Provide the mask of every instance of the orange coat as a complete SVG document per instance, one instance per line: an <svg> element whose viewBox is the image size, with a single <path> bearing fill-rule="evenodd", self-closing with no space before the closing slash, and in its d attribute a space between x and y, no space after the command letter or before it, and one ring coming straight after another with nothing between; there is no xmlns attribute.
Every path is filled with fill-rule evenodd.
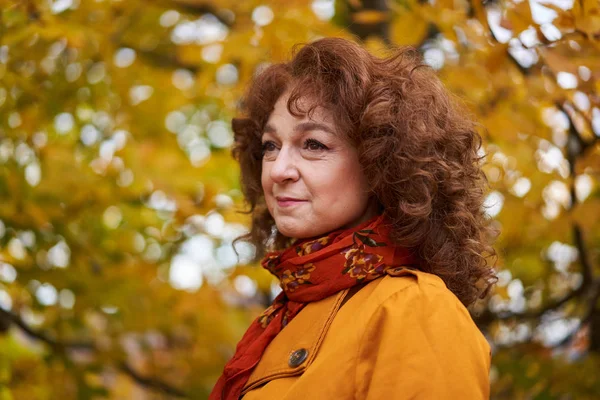
<svg viewBox="0 0 600 400"><path fill-rule="evenodd" d="M323 400L364 399L368 400L419 399L470 399L489 399L489 373L491 361L491 351L488 342L474 323L468 311L438 276L426 272L406 270L406 274L399 277L385 276L370 282L344 300L349 293L348 289L317 302L310 303L284 328L268 346L241 393L243 400Z"/></svg>

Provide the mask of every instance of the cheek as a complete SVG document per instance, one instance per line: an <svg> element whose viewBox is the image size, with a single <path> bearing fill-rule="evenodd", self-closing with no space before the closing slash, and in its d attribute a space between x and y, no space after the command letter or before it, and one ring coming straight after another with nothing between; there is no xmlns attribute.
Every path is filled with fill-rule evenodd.
<svg viewBox="0 0 600 400"><path fill-rule="evenodd" d="M269 177L269 170L264 167L262 168L261 177L261 184L264 192L267 194L267 192L271 185Z"/></svg>
<svg viewBox="0 0 600 400"><path fill-rule="evenodd" d="M346 201L352 201L358 197L362 197L362 193L368 190L368 186L365 178L359 165L347 160L342 160L342 162L338 162L328 168L322 168L315 172L313 182L314 186L319 188L319 192L325 195L329 198L346 198Z"/></svg>
<svg viewBox="0 0 600 400"><path fill-rule="evenodd" d="M356 153L352 153L346 160L344 167L345 173L351 180L351 184L354 190L361 193L367 191L369 186L365 176L363 172Z"/></svg>
<svg viewBox="0 0 600 400"><path fill-rule="evenodd" d="M273 184L269 176L268 169L266 172L263 168L261 175L261 185L263 193L265 204L271 213L275 211L273 209L274 205L273 203L274 199L272 193Z"/></svg>

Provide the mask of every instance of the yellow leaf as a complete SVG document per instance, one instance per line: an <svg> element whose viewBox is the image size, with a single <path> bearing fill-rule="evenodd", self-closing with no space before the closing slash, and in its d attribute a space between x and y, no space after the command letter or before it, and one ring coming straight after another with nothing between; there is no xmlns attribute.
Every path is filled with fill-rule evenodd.
<svg viewBox="0 0 600 400"><path fill-rule="evenodd" d="M597 0L584 0L582 1L575 1L573 8L573 13L575 16L575 25L577 29L588 34L588 35L592 36L600 32L600 5Z"/></svg>
<svg viewBox="0 0 600 400"><path fill-rule="evenodd" d="M364 24L373 24L385 21L389 18L388 14L384 12L380 11L372 10L366 10L353 14L352 19L355 23Z"/></svg>
<svg viewBox="0 0 600 400"><path fill-rule="evenodd" d="M412 13L404 12L405 13L398 14L391 23L390 31L390 35L393 43L399 45L418 45L423 41L427 33L428 22Z"/></svg>
<svg viewBox="0 0 600 400"><path fill-rule="evenodd" d="M534 24L529 3L525 1L517 4L512 4L512 6L508 6L506 12L506 17L507 21L511 28L514 34L517 35L526 29L533 24Z"/></svg>

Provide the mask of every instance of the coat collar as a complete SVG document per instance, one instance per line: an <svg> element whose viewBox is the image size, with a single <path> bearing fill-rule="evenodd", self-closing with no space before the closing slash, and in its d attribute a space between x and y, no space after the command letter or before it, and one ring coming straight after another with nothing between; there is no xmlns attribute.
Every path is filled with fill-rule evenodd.
<svg viewBox="0 0 600 400"><path fill-rule="evenodd" d="M273 340L266 348L259 362L250 376L241 393L243 395L250 390L275 378L297 375L302 373L313 361L326 334L349 289L345 289L324 299L307 304ZM293 353L304 348L307 352L306 360L296 367L290 366L289 361Z"/></svg>

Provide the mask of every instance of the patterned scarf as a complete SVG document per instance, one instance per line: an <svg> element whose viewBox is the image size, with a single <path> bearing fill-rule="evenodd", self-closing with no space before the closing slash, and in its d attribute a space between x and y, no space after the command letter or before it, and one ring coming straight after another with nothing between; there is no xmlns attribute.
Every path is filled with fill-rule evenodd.
<svg viewBox="0 0 600 400"><path fill-rule="evenodd" d="M385 275L401 274L402 268L418 268L418 258L407 250L389 243L390 225L382 214L351 228L335 230L324 236L297 240L287 249L267 253L261 262L262 266L279 278L282 290L272 303L250 326L238 344L234 356L226 365L208 400L238 400L244 386L268 345L273 339L308 303L320 300L347 288L376 279Z"/></svg>

